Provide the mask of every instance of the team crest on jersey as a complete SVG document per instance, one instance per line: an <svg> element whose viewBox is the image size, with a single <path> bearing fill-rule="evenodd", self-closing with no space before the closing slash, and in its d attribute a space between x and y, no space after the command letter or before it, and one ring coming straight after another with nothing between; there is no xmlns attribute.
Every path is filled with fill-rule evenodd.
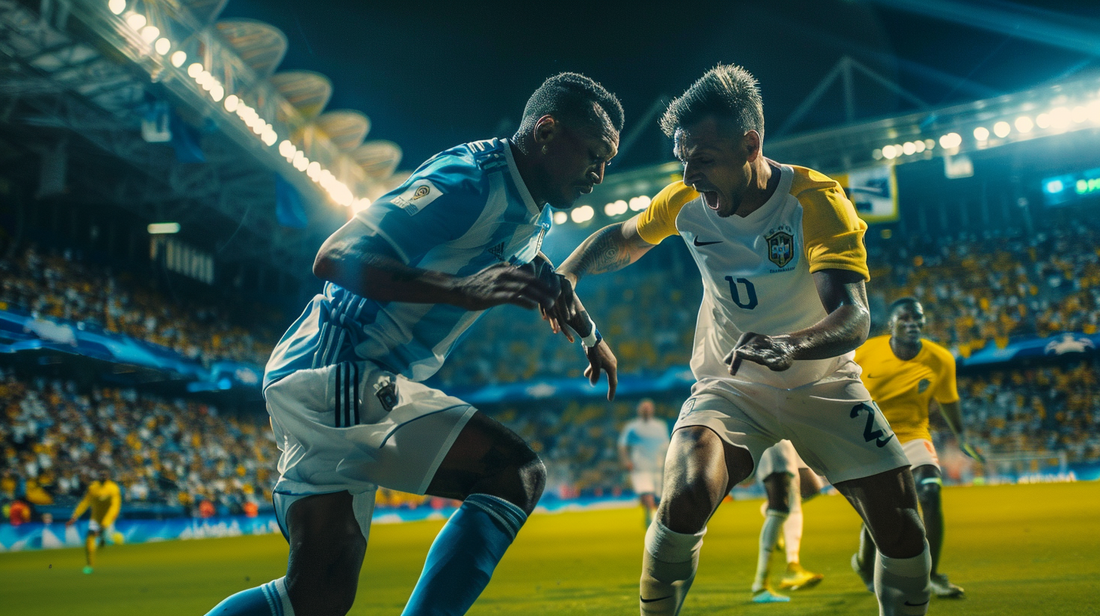
<svg viewBox="0 0 1100 616"><path fill-rule="evenodd" d="M430 180L422 179L414 182L403 192L399 195L391 199L391 203L405 210L408 214L412 215L422 210L441 195L442 193Z"/></svg>
<svg viewBox="0 0 1100 616"><path fill-rule="evenodd" d="M778 267L782 269L788 265L794 257L794 239L790 228L785 225L774 230L769 234L765 236L767 243L768 259Z"/></svg>

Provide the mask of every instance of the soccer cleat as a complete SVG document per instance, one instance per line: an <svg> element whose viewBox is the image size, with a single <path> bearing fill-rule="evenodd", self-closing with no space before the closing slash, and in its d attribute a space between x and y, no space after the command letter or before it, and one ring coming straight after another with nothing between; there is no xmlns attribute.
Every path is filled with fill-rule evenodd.
<svg viewBox="0 0 1100 616"><path fill-rule="evenodd" d="M779 589L793 591L810 588L815 586L823 580L824 574L810 572L806 570L798 563L789 563L785 574L779 583Z"/></svg>
<svg viewBox="0 0 1100 616"><path fill-rule="evenodd" d="M751 601L754 603L775 603L788 602L790 601L790 597L776 593L766 586L762 589L753 591Z"/></svg>
<svg viewBox="0 0 1100 616"><path fill-rule="evenodd" d="M858 553L852 555L851 562L851 566L853 570L860 578L869 592L874 593L874 572L861 565Z"/></svg>
<svg viewBox="0 0 1100 616"><path fill-rule="evenodd" d="M933 596L944 598L965 598L965 594L964 589L950 582L945 574L935 574L930 576L930 584Z"/></svg>
<svg viewBox="0 0 1100 616"><path fill-rule="evenodd" d="M83 566L82 572L85 574L89 574L93 573L93 567L89 566L85 566L84 568Z"/></svg>

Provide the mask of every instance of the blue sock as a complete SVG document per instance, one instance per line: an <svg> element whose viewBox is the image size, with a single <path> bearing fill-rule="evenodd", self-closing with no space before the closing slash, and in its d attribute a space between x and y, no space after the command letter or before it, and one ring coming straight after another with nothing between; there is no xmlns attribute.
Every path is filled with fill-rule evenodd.
<svg viewBox="0 0 1100 616"><path fill-rule="evenodd" d="M468 497L463 504L451 517L437 536L428 553L423 571L403 612L403 616L455 616L465 614L487 585L496 566L528 517L518 506L497 497L483 494L473 494Z"/></svg>
<svg viewBox="0 0 1100 616"><path fill-rule="evenodd" d="M212 609L206 616L295 616L287 592L285 576L263 585L239 592L225 599Z"/></svg>

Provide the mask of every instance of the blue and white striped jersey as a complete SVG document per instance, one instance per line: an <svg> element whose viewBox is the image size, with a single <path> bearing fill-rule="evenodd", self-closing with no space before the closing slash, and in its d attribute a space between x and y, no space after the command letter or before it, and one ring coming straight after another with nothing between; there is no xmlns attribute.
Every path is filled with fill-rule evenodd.
<svg viewBox="0 0 1100 616"><path fill-rule="evenodd" d="M536 255L551 224L549 207L540 211L520 177L507 140L493 139L456 146L424 162L402 186L387 194L356 216L364 235L375 236L386 242L406 265L459 276L469 275L502 261L518 265L529 263ZM355 294L335 284L327 283L277 345L265 369L264 387L293 372L349 361L370 360L390 371L421 382L436 373L463 334L482 314L450 305L374 301Z"/></svg>

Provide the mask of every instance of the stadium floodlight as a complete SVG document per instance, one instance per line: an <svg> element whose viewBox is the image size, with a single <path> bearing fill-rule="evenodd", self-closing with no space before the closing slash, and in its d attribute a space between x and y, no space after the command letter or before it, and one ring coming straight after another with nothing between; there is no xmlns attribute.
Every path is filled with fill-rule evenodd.
<svg viewBox="0 0 1100 616"><path fill-rule="evenodd" d="M610 202L604 205L604 209L605 215L609 216L613 216L617 215L617 209L614 202Z"/></svg>
<svg viewBox="0 0 1100 616"><path fill-rule="evenodd" d="M990 135L990 131L984 127L980 126L975 128L973 132L974 137L977 141L982 142L987 141Z"/></svg>
<svg viewBox="0 0 1100 616"><path fill-rule="evenodd" d="M282 140L279 145L279 153L285 158L291 159L295 155L296 149L292 143L288 140Z"/></svg>
<svg viewBox="0 0 1100 616"><path fill-rule="evenodd" d="M939 142L940 146L946 149L951 149L958 148L962 142L961 136L957 133L951 132L940 137Z"/></svg>
<svg viewBox="0 0 1100 616"><path fill-rule="evenodd" d="M369 198L362 198L355 201L352 205L352 215L356 214L369 208L372 202ZM558 223L559 214L560 215L568 217L564 212L555 212L554 219L555 223Z"/></svg>
<svg viewBox="0 0 1100 616"><path fill-rule="evenodd" d="M147 22L147 20L145 16L139 13L131 12L125 18L126 23L135 31L139 30L145 26Z"/></svg>
<svg viewBox="0 0 1100 616"><path fill-rule="evenodd" d="M993 131L996 136L1000 138L1006 138L1011 131L1011 128L1008 122L1004 121L999 121L993 126Z"/></svg>
<svg viewBox="0 0 1100 616"><path fill-rule="evenodd" d="M180 50L175 52L174 52L170 58L171 63L178 68L182 66L186 61L187 55L184 51Z"/></svg>
<svg viewBox="0 0 1100 616"><path fill-rule="evenodd" d="M196 62L189 65L187 71L188 75L194 79L198 79L198 78L205 70L204 66L200 63Z"/></svg>
<svg viewBox="0 0 1100 616"><path fill-rule="evenodd" d="M268 146L274 145L278 139L278 136L274 129L269 126L268 128L261 137L262 141Z"/></svg>
<svg viewBox="0 0 1100 616"><path fill-rule="evenodd" d="M1060 106L1052 109L1050 113L1051 117L1051 124L1054 129L1064 129L1069 125L1071 118L1071 113L1068 108Z"/></svg>
<svg viewBox="0 0 1100 616"><path fill-rule="evenodd" d="M217 84L210 92L211 97L214 102L217 102L221 101L225 94L224 87L219 84Z"/></svg>
<svg viewBox="0 0 1100 616"><path fill-rule="evenodd" d="M906 155L911 155L916 153L916 145L912 142L905 142L903 145L903 153Z"/></svg>
<svg viewBox="0 0 1100 616"><path fill-rule="evenodd" d="M1088 117L1088 112L1084 106L1080 106L1080 105L1073 108L1071 112L1071 116L1072 120L1076 123L1081 123L1085 121Z"/></svg>
<svg viewBox="0 0 1100 616"><path fill-rule="evenodd" d="M1034 121L1028 116L1020 116L1015 120L1014 125L1018 132L1026 134L1030 132L1034 127Z"/></svg>
<svg viewBox="0 0 1100 616"><path fill-rule="evenodd" d="M881 152L883 157L889 160L893 159L897 156L897 152L895 146L891 145L887 145L882 148Z"/></svg>
<svg viewBox="0 0 1100 616"><path fill-rule="evenodd" d="M1100 124L1100 101L1095 101L1088 106L1088 116L1090 120L1094 123Z"/></svg>
<svg viewBox="0 0 1100 616"><path fill-rule="evenodd" d="M554 213L554 223L558 225L564 224L568 221L569 217L569 213L562 211L558 211Z"/></svg>
<svg viewBox="0 0 1100 616"><path fill-rule="evenodd" d="M1041 113L1036 117L1035 122L1036 126L1041 129L1046 129L1050 127L1052 123L1051 115L1047 113Z"/></svg>
<svg viewBox="0 0 1100 616"><path fill-rule="evenodd" d="M121 15L125 11L126 7L126 0L109 0L108 7L111 12L116 15Z"/></svg>
<svg viewBox="0 0 1100 616"><path fill-rule="evenodd" d="M166 54L170 51L171 47L171 41L166 38L162 37L157 39L154 45L154 48L157 53L162 56Z"/></svg>
<svg viewBox="0 0 1100 616"><path fill-rule="evenodd" d="M180 232L180 224L175 222L170 222L168 223L152 223L147 226L147 230L149 234L174 234Z"/></svg>
<svg viewBox="0 0 1100 616"><path fill-rule="evenodd" d="M585 205L575 209L571 213L571 219L576 223L580 223L585 222L593 218L594 214L594 210L591 206Z"/></svg>
<svg viewBox="0 0 1100 616"><path fill-rule="evenodd" d="M235 111L238 107L240 103L240 98L232 94L226 97L223 104L226 110L231 113Z"/></svg>
<svg viewBox="0 0 1100 616"><path fill-rule="evenodd" d="M142 39L147 43L153 43L160 35L160 29L152 25L147 25L140 32Z"/></svg>
<svg viewBox="0 0 1100 616"><path fill-rule="evenodd" d="M296 169L303 172L307 170L310 161L304 155L300 160L296 155L294 160L293 165ZM298 153L301 154L301 152Z"/></svg>
<svg viewBox="0 0 1100 616"><path fill-rule="evenodd" d="M935 145L935 141L932 139L926 139L924 140L925 148L926 150L930 150L934 149Z"/></svg>
<svg viewBox="0 0 1100 616"><path fill-rule="evenodd" d="M315 179L320 174L321 168L319 163L315 161L309 163L306 169L306 173L311 179Z"/></svg>
<svg viewBox="0 0 1100 616"><path fill-rule="evenodd" d="M882 149L877 148L872 151L872 158L875 160L880 160L884 157Z"/></svg>
<svg viewBox="0 0 1100 616"><path fill-rule="evenodd" d="M648 196L644 195L630 199L629 203L629 209L632 211L642 211L649 207L651 200Z"/></svg>
<svg viewBox="0 0 1100 616"><path fill-rule="evenodd" d="M918 140L914 142L914 144L916 153L920 153L924 152L926 148L926 144L922 140Z"/></svg>

